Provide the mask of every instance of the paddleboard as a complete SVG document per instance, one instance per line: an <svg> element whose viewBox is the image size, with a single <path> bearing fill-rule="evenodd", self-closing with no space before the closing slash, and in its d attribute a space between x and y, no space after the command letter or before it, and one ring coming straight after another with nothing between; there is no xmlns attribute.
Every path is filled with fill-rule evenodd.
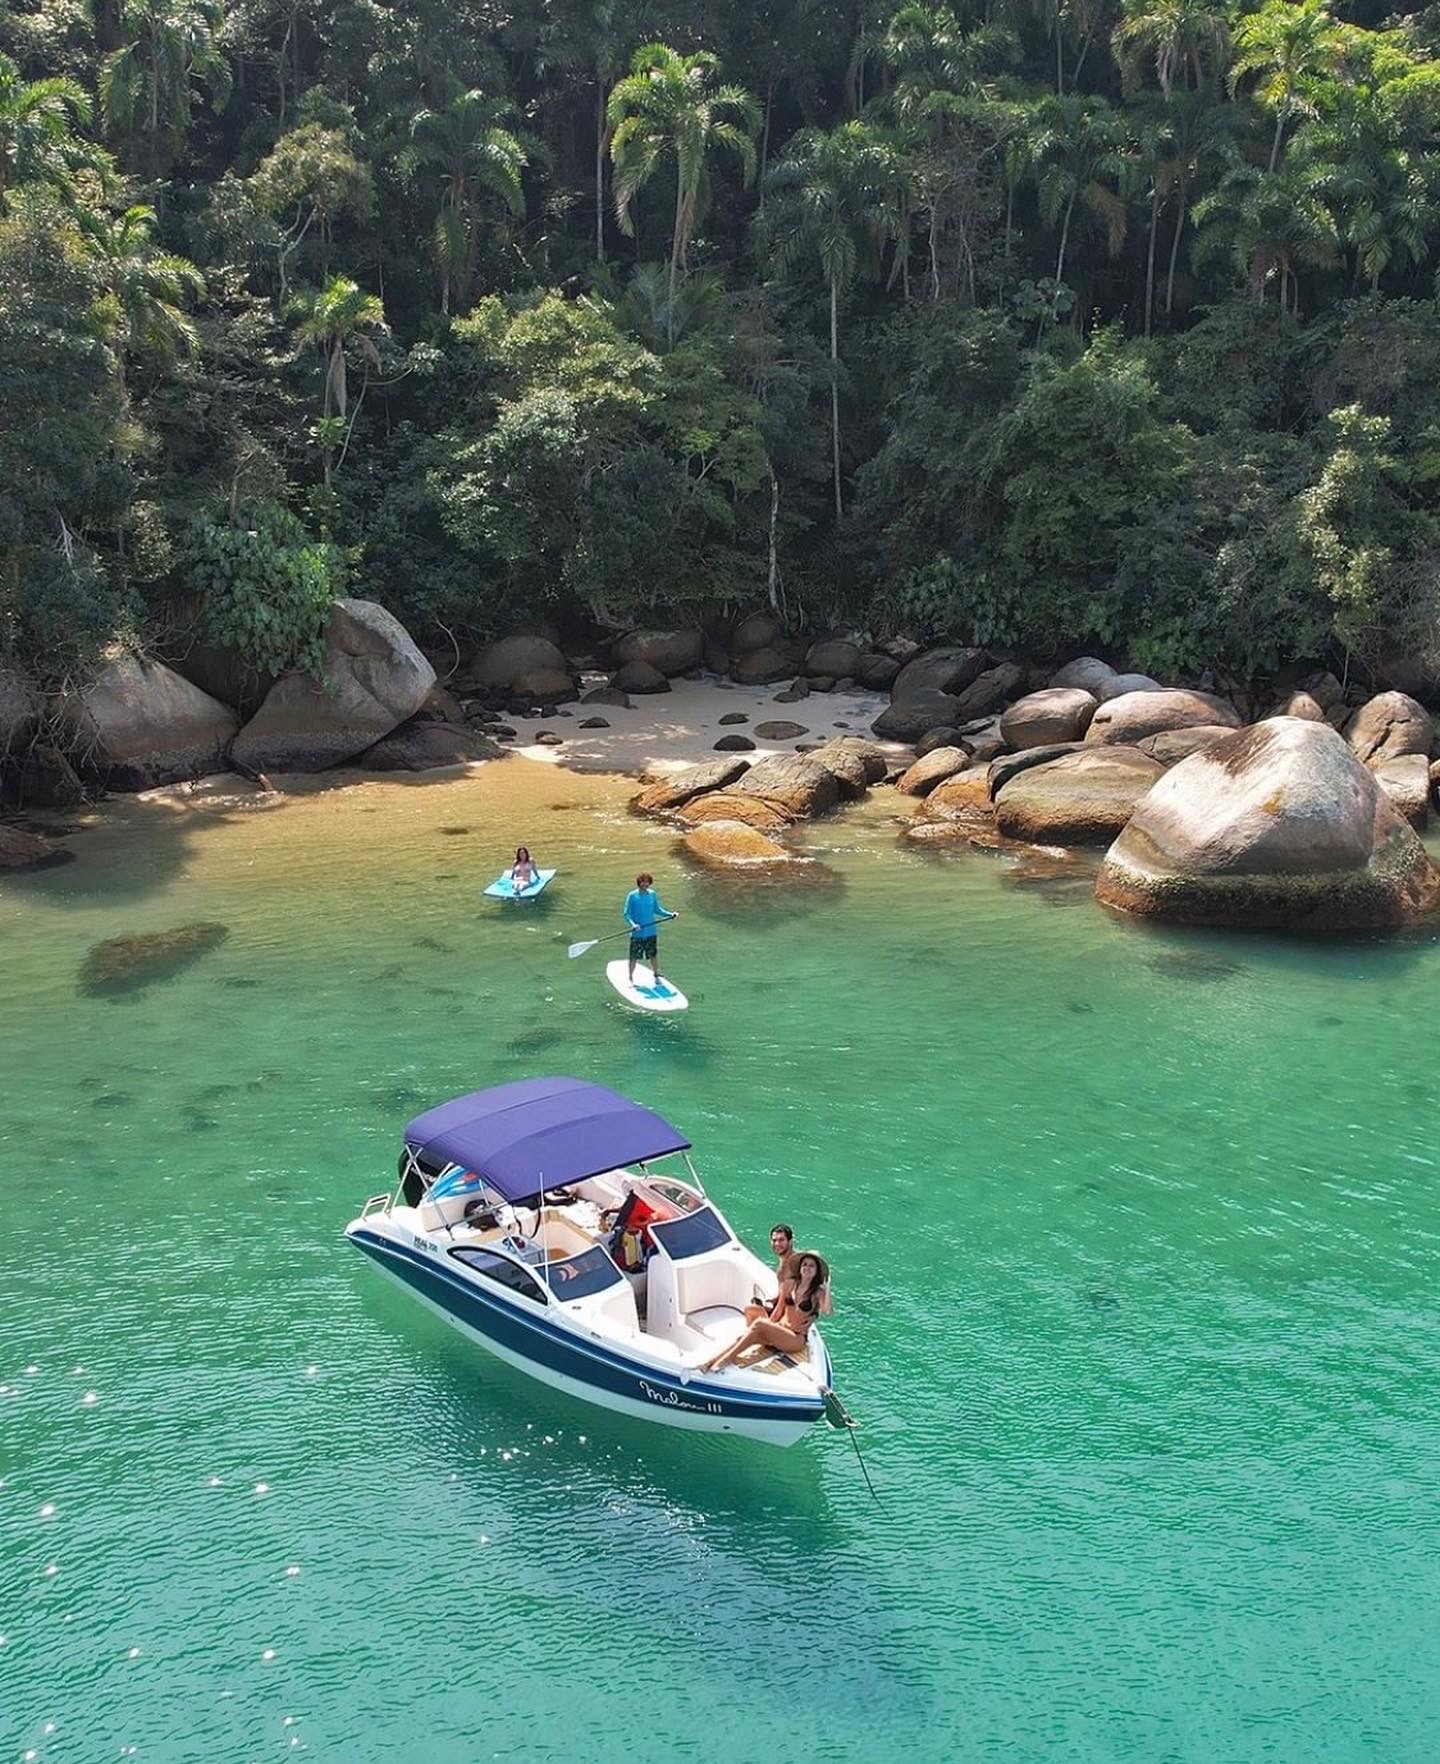
<svg viewBox="0 0 1440 1764"><path fill-rule="evenodd" d="M534 880L521 890L516 890L508 872L484 889L484 894L489 897L508 900L526 900L535 898L541 893L557 873L555 869L537 869Z"/></svg>
<svg viewBox="0 0 1440 1764"><path fill-rule="evenodd" d="M645 963L636 963L634 984L630 984L628 959L621 959L608 963L605 970L607 980L626 1003L643 1010L655 1012L677 1012L687 1009L689 1001L670 981L662 979L657 986L652 969Z"/></svg>

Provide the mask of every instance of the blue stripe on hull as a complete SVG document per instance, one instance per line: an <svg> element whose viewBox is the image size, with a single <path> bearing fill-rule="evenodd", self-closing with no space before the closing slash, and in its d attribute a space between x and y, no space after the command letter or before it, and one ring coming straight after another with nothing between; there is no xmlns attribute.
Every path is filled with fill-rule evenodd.
<svg viewBox="0 0 1440 1764"><path fill-rule="evenodd" d="M508 1352L595 1391L598 1401L607 1393L657 1408L678 1408L717 1420L806 1425L823 1415L823 1400L801 1401L781 1394L740 1397L714 1387L682 1382L657 1368L641 1367L596 1344L579 1340L539 1315L532 1320L500 1299L476 1290L441 1263L374 1235L354 1232L351 1239L395 1277L472 1330Z"/></svg>

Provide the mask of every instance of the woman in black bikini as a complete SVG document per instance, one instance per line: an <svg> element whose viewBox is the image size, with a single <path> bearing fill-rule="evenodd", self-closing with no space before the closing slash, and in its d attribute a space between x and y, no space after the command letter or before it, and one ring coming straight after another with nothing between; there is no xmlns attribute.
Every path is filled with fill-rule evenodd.
<svg viewBox="0 0 1440 1764"><path fill-rule="evenodd" d="M809 1332L820 1312L822 1295L829 1278L828 1267L816 1252L803 1252L798 1259L793 1287L781 1318L777 1321L765 1317L757 1318L731 1346L699 1367L701 1371L711 1372L723 1369L748 1348L761 1345L796 1354L805 1351Z"/></svg>

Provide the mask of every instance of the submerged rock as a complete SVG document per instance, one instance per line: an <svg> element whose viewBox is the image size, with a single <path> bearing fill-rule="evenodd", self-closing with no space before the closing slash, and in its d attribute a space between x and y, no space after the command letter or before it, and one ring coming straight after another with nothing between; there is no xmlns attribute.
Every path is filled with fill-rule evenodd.
<svg viewBox="0 0 1440 1764"><path fill-rule="evenodd" d="M0 869L13 869L39 866L64 861L74 856L39 835L12 824L0 822Z"/></svg>
<svg viewBox="0 0 1440 1764"><path fill-rule="evenodd" d="M92 946L80 970L81 989L93 993L129 991L173 975L223 943L230 934L223 924L201 922L164 931L109 939Z"/></svg>
<svg viewBox="0 0 1440 1764"><path fill-rule="evenodd" d="M973 844L995 845L999 840L986 766L974 766L941 780L928 793L904 831L908 839L924 843L953 838L962 838Z"/></svg>
<svg viewBox="0 0 1440 1764"><path fill-rule="evenodd" d="M1420 842L1372 774L1329 726L1295 718L1275 718L1250 726L1179 763L1151 791L1105 857L1096 888L1097 899L1120 910L1177 922L1262 928L1343 930L1397 927L1431 906L1440 892L1440 877Z"/></svg>
<svg viewBox="0 0 1440 1764"><path fill-rule="evenodd" d="M734 820L718 820L692 828L681 840L681 850L693 860L706 866L739 867L796 863L796 855L754 828Z"/></svg>

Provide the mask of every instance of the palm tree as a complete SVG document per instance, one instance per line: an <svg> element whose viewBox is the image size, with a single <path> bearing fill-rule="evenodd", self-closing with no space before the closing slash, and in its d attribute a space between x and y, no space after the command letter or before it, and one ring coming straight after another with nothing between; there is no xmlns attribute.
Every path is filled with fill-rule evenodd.
<svg viewBox="0 0 1440 1764"><path fill-rule="evenodd" d="M476 89L455 95L443 109L421 111L411 120L409 165L437 170L444 179L434 235L434 248L441 281L442 311L449 314L453 291L462 307L469 301L479 253L481 209L486 195L498 198L513 216L525 213L522 174L528 159L516 136L498 124L501 108Z"/></svg>
<svg viewBox="0 0 1440 1764"><path fill-rule="evenodd" d="M708 159L716 146L739 157L747 184L755 172L754 138L761 119L755 98L738 86L713 86L719 62L708 52L684 56L660 43L639 48L632 60L630 74L616 85L607 104L607 119L613 131L609 148L614 168L617 217L623 231L633 233L632 203L665 156L673 156L676 167L676 200L670 259L669 284L671 302L706 185Z"/></svg>
<svg viewBox="0 0 1440 1764"><path fill-rule="evenodd" d="M151 170L159 171L181 147L189 127L197 86L206 89L217 112L228 102L232 83L229 64L217 43L224 12L218 0L121 0L118 23L123 45L103 60L99 81L101 110L107 129L118 136L139 137Z"/></svg>
<svg viewBox="0 0 1440 1764"><path fill-rule="evenodd" d="M764 215L765 231L776 266L783 271L804 257L817 260L829 293L833 487L837 522L844 519L840 454L838 311L840 293L854 280L864 252L884 226L893 179L890 153L873 127L857 119L829 132L803 129L792 140L786 156L770 174L770 198Z"/></svg>
<svg viewBox="0 0 1440 1764"><path fill-rule="evenodd" d="M1252 74L1260 76L1253 93L1263 107L1276 115L1268 169L1272 174L1278 165L1285 126L1293 114L1315 115L1317 91L1325 70L1335 63L1342 51L1345 37L1330 15L1329 0L1269 0L1261 9L1242 20L1235 33L1235 57L1228 80L1232 93Z"/></svg>
<svg viewBox="0 0 1440 1764"><path fill-rule="evenodd" d="M1167 99L1177 81L1183 89L1198 90L1220 72L1229 49L1230 33L1225 13L1208 0L1128 0L1124 17L1114 32L1116 53L1123 66L1132 71L1144 62L1153 62L1156 80Z"/></svg>
<svg viewBox="0 0 1440 1764"><path fill-rule="evenodd" d="M321 418L325 483L329 487L336 463L334 450L338 439L346 445L360 406L360 399L347 423L348 391L347 346L354 341L369 367L379 359L371 333L387 331L382 301L345 276L334 276L322 290L312 291L292 302L291 315L299 319L297 334L301 342L317 349L326 359Z"/></svg>
<svg viewBox="0 0 1440 1764"><path fill-rule="evenodd" d="M1125 236L1127 217L1124 202L1105 180L1121 181L1127 174L1119 120L1105 101L1074 96L1048 99L1039 108L1031 147L1040 213L1048 226L1061 225L1054 281L1063 282L1070 230L1077 205L1082 204L1105 223L1111 254L1119 250Z"/></svg>
<svg viewBox="0 0 1440 1764"><path fill-rule="evenodd" d="M90 121L90 102L84 90L73 80L58 77L25 82L15 61L0 54L0 212L11 185L40 180L62 188L68 185L68 174L83 151L73 131Z"/></svg>
<svg viewBox="0 0 1440 1764"><path fill-rule="evenodd" d="M155 248L156 216L153 208L135 204L116 217L87 216L81 226L100 266L104 284L117 309L121 346L132 354L145 355L163 367L196 353L199 334L183 303L203 297L206 285L202 273L186 259Z"/></svg>
<svg viewBox="0 0 1440 1764"><path fill-rule="evenodd" d="M1437 222L1437 166L1420 142L1414 150L1397 136L1394 115L1374 91L1355 88L1342 91L1330 117L1305 132L1305 163L1317 167L1338 219L1342 239L1354 252L1354 282L1367 277L1373 293L1386 269L1417 267L1429 256Z"/></svg>
<svg viewBox="0 0 1440 1764"><path fill-rule="evenodd" d="M1288 162L1279 172L1267 172L1245 164L1235 165L1219 188L1197 202L1193 211L1199 229L1191 256L1197 265L1226 253L1258 302L1263 302L1273 285L1282 313L1299 314L1299 270L1306 268L1329 268L1337 261L1338 227L1325 198L1323 174Z"/></svg>

